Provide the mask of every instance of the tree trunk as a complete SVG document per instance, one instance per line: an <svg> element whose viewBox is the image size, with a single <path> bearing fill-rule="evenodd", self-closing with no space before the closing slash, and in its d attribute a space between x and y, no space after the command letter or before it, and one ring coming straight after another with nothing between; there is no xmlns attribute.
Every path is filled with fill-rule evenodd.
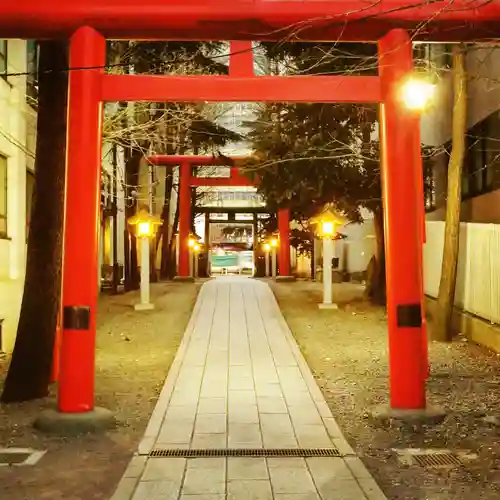
<svg viewBox="0 0 500 500"><path fill-rule="evenodd" d="M128 275L125 281L125 287L126 291L135 290L139 289L140 285L140 278L138 270L137 247L137 241L135 236L130 232L129 239L129 258ZM125 169L127 189L127 198L131 198L132 191L137 190L140 161L142 157L142 153L140 151L132 150L131 154L126 163ZM136 201L131 201L127 200L125 212L126 221L136 213Z"/></svg>
<svg viewBox="0 0 500 500"><path fill-rule="evenodd" d="M64 219L64 195L66 152L66 125L68 74L64 70L68 64L67 44L63 41L41 41L40 45L39 74L39 89L35 170L35 188L30 228L28 239L25 283L16 340L12 358L1 398L4 403L24 401L44 397L48 395L58 313L60 309L63 223Z"/></svg>
<svg viewBox="0 0 500 500"><path fill-rule="evenodd" d="M448 180L445 227L443 255L440 283L432 330L434 339L441 341L450 341L452 337L451 324L454 302L459 248L462 171L465 152L465 137L467 129L467 107L466 76L464 60L464 55L461 48L457 46L453 53L453 80L454 100L452 130L452 148L448 168Z"/></svg>
<svg viewBox="0 0 500 500"><path fill-rule="evenodd" d="M177 250L176 245L176 235L178 231L179 215L179 208L180 198L178 195L176 205L176 209L173 222L171 235L169 243L169 278L174 278L176 274L177 269L176 254Z"/></svg>
<svg viewBox="0 0 500 500"><path fill-rule="evenodd" d="M162 250L160 272L160 279L168 279L169 276L170 260L171 253L169 236L170 211L173 183L173 173L171 168L167 166L165 180L164 203L161 217L163 221L163 223L160 229L162 245Z"/></svg>
<svg viewBox="0 0 500 500"><path fill-rule="evenodd" d="M376 244L376 253L369 264L368 269L366 295L374 304L385 305L386 301L385 251L384 227L383 214L382 209L378 209L374 211L374 216L373 220Z"/></svg>

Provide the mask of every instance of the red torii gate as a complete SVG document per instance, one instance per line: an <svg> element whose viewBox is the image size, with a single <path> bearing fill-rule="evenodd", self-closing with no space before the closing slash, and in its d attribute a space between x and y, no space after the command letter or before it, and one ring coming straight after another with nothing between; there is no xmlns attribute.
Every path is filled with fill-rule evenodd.
<svg viewBox="0 0 500 500"><path fill-rule="evenodd" d="M227 161L220 157L195 155L152 155L145 158L151 165L179 165L179 262L178 275L181 279L189 277L189 250L188 243L190 231L191 209L191 198L190 187L197 187L210 186L214 187L229 186L254 186L258 183L251 180L247 177L240 174L238 167L227 165ZM286 208L278 209L278 228L280 241L279 252L279 274L283 277L289 277L291 273L290 266L290 237L289 233L290 215L290 210ZM192 171L193 166L230 166L230 177L209 177L193 176ZM246 159L246 157L234 157L230 159L236 162Z"/></svg>
<svg viewBox="0 0 500 500"><path fill-rule="evenodd" d="M18 0L0 3L0 37L51 38L70 36L70 58L67 167L63 276L63 328L58 405L59 412L86 415L94 409L94 382L95 316L97 300L97 265L101 148L102 103L106 101L146 100L199 102L211 101L352 102L380 102L381 109L382 178L387 262L389 351L390 359L390 407L399 411L425 410L425 359L422 282L422 220L423 212L421 160L419 156L419 116L404 109L398 97L398 86L413 70L410 30L415 40L468 41L494 38L500 21L500 2L460 0L381 0L368 4L363 0L285 0ZM379 77L325 76L262 77L253 75L251 47L243 42L234 42L229 76L182 76L108 75L104 73L106 62L105 38L123 39L214 40L246 40L371 41L379 43Z"/></svg>

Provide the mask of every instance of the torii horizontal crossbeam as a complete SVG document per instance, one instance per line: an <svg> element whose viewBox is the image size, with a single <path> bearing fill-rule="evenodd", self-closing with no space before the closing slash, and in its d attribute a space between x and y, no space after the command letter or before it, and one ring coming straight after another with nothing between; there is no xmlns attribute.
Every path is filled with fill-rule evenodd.
<svg viewBox="0 0 500 500"><path fill-rule="evenodd" d="M0 3L0 37L43 38L67 36L81 26L90 25L104 34L107 38L134 39L194 40L312 40L336 41L340 39L355 41L377 41L390 29L397 27L415 31L416 38L427 40L462 41L497 37L500 18L500 6L497 0L376 0L370 1L360 0L180 0L5 0Z"/></svg>
<svg viewBox="0 0 500 500"><path fill-rule="evenodd" d="M158 102L215 102L219 101L234 102L286 102L299 103L303 102L344 103L377 103L381 101L379 77L373 76L262 76L240 77L213 75L172 76L132 75L102 75L102 101L136 101L140 100Z"/></svg>
<svg viewBox="0 0 500 500"><path fill-rule="evenodd" d="M204 155L165 155L161 154L159 155L150 155L146 157L147 162L153 165L179 165L184 163L188 163L193 166L208 165L218 166L223 165L229 166L227 161L239 161L247 159L247 156L232 156L228 157Z"/></svg>

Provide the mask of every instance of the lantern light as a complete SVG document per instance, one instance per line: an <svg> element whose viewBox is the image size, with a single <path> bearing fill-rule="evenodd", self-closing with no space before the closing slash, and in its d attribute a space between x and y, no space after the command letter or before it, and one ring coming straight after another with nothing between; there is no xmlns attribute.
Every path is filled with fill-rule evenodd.
<svg viewBox="0 0 500 500"><path fill-rule="evenodd" d="M264 251L269 252L271 249L271 245L268 243L266 243L263 245Z"/></svg>
<svg viewBox="0 0 500 500"><path fill-rule="evenodd" d="M278 240L275 238L273 238L270 243L271 245L271 247L277 247L278 245Z"/></svg>
<svg viewBox="0 0 500 500"><path fill-rule="evenodd" d="M195 246L195 241L194 239L190 237L188 241L188 246L192 248L193 247Z"/></svg>
<svg viewBox="0 0 500 500"><path fill-rule="evenodd" d="M411 110L423 111L428 106L435 96L436 89L436 85L426 78L418 77L412 77L407 79L401 86L401 98L406 107Z"/></svg>
<svg viewBox="0 0 500 500"><path fill-rule="evenodd" d="M147 237L151 236L152 232L152 226L149 221L145 221L143 222L139 222L137 225L137 230L136 232L138 237Z"/></svg>
<svg viewBox="0 0 500 500"><path fill-rule="evenodd" d="M335 232L335 226L334 222L330 221L323 221L322 224L322 232L324 236L332 236Z"/></svg>
<svg viewBox="0 0 500 500"><path fill-rule="evenodd" d="M310 220L310 223L318 225L318 232L322 237L327 238L331 238L335 236L337 227L345 224L345 220L333 212L329 210L325 210L317 216Z"/></svg>
<svg viewBox="0 0 500 500"><path fill-rule="evenodd" d="M150 214L147 209L141 209L137 214L129 218L128 222L130 226L135 227L135 233L138 238L149 238L153 236L158 226L160 226L162 223L161 219Z"/></svg>

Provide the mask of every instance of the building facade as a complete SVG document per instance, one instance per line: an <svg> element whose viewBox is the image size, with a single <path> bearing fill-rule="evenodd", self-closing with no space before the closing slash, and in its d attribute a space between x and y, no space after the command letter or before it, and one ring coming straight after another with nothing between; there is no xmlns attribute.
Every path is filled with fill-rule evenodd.
<svg viewBox="0 0 500 500"><path fill-rule="evenodd" d="M500 69L500 46L474 45L468 47L465 59L467 78L467 120L466 153L463 167L461 220L465 222L484 223L500 223L500 80L498 76ZM426 161L426 207L428 220L444 220L447 183L447 167L451 150L453 106L453 90L451 78L451 46L427 45L420 50L426 55L428 65L439 81L436 101L432 109L422 118L422 142L431 147L432 158Z"/></svg>
<svg viewBox="0 0 500 500"><path fill-rule="evenodd" d="M1 327L0 351L8 351L12 349L16 331L22 293L26 258L26 244L29 225L29 217L34 179L34 166L36 131L36 87L32 78L27 77L30 65L36 56L35 45L22 40L0 40L0 315Z"/></svg>

